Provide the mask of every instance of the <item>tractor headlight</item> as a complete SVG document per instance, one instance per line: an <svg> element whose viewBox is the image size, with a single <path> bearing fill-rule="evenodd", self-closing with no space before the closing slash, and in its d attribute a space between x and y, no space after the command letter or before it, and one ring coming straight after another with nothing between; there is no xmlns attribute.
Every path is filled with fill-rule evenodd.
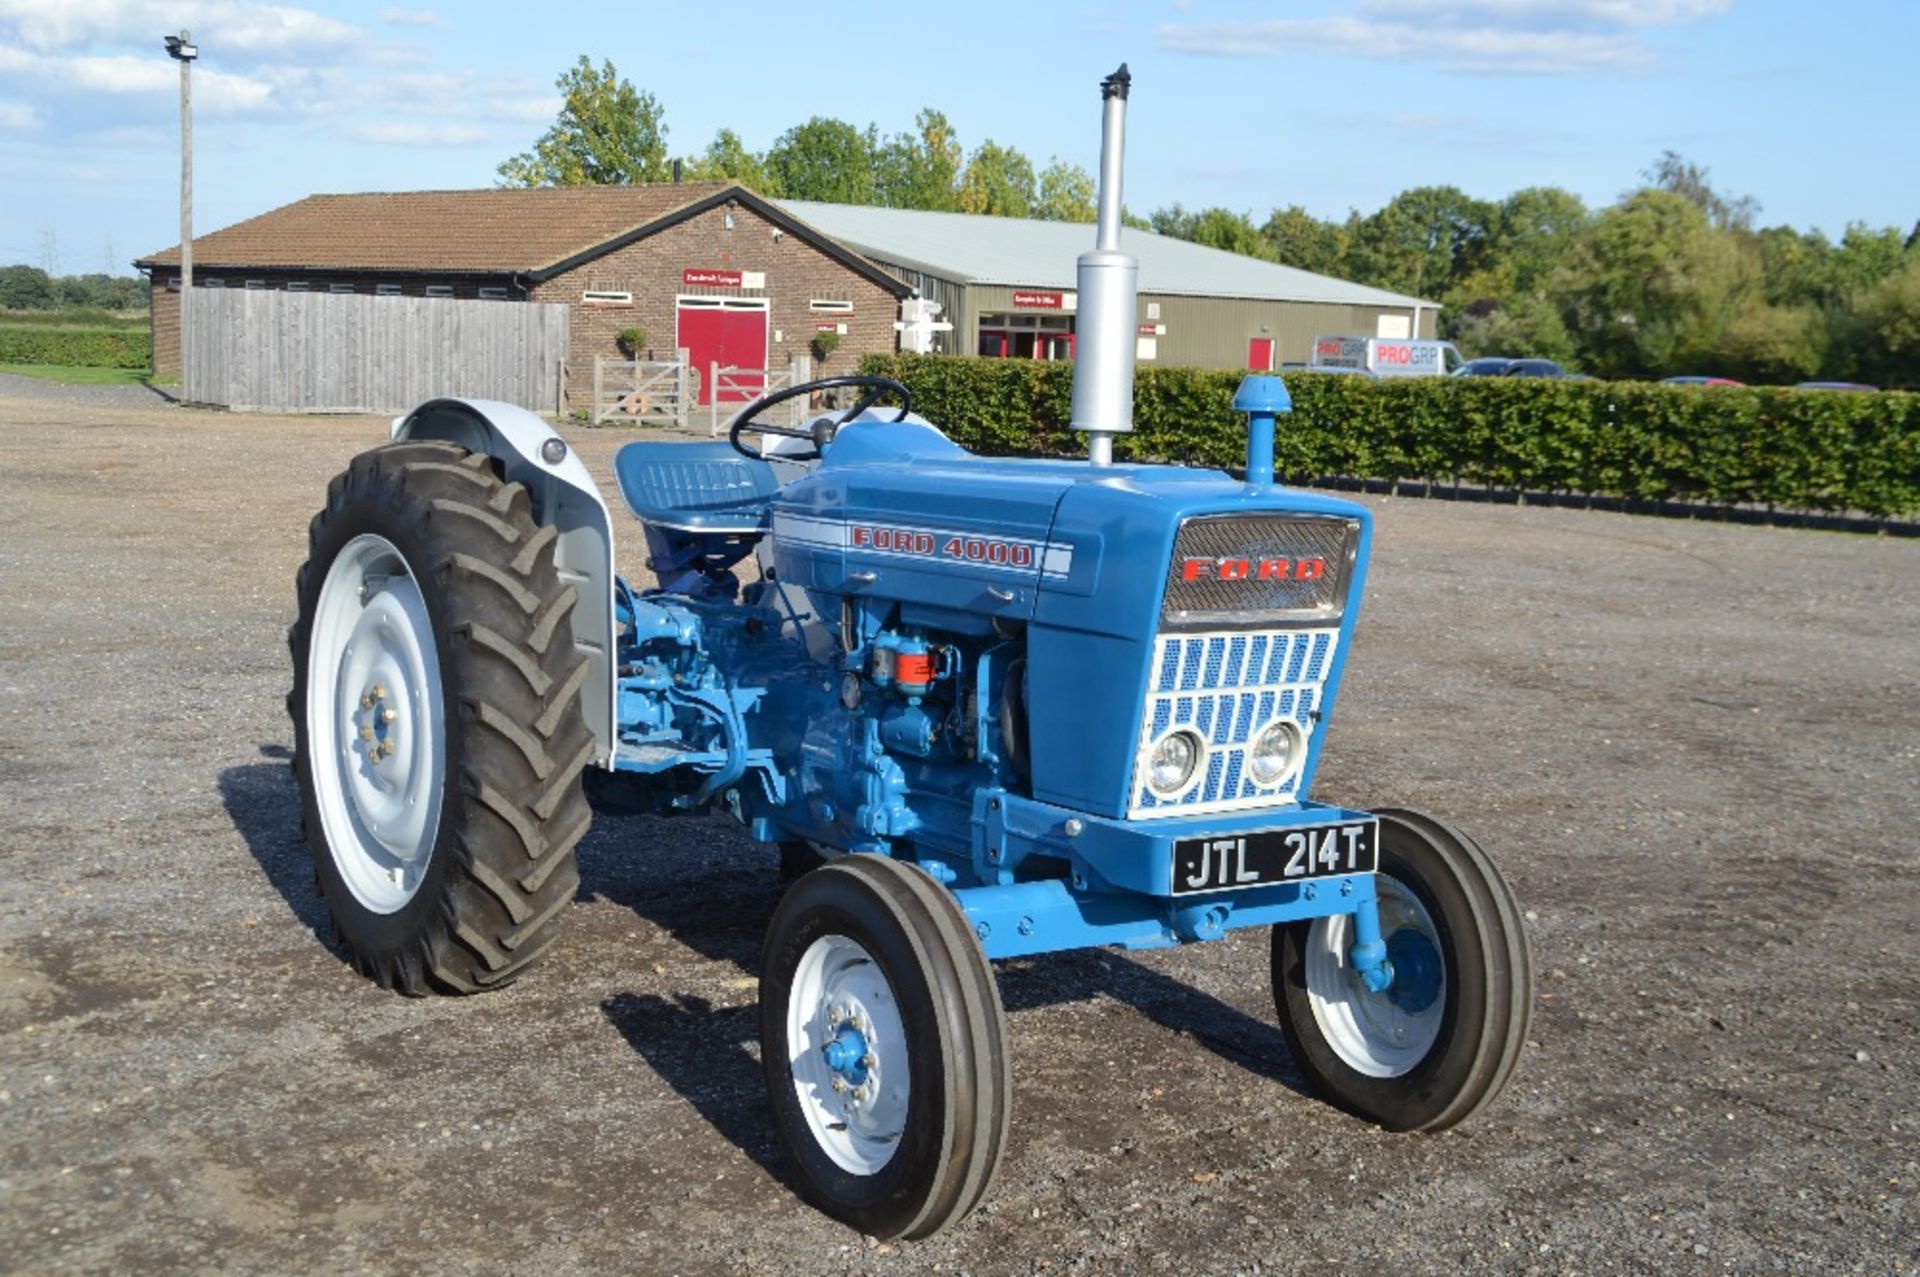
<svg viewBox="0 0 1920 1277"><path fill-rule="evenodd" d="M1279 784L1298 770L1304 760L1304 737L1298 725L1290 719L1280 719L1268 724L1254 738L1247 752L1247 764L1252 777L1258 785L1271 786Z"/></svg>
<svg viewBox="0 0 1920 1277"><path fill-rule="evenodd" d="M1196 733L1186 730L1179 730L1164 736L1152 746L1148 759L1148 785L1153 792L1164 797L1179 793L1191 783L1205 751L1204 743Z"/></svg>

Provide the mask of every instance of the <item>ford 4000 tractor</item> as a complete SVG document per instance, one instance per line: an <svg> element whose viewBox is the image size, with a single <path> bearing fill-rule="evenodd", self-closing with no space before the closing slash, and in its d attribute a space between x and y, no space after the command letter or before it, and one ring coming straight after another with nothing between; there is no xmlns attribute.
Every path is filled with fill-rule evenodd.
<svg viewBox="0 0 1920 1277"><path fill-rule="evenodd" d="M993 960L1089 946L1160 948L1266 928L1275 1010L1299 1069L1332 1102L1392 1130L1442 1130L1481 1111L1509 1079L1527 1031L1530 958L1512 895L1482 848L1443 822L1402 810L1355 811L1308 797L1354 628L1370 548L1368 509L1273 482L1273 426L1288 400L1279 378L1250 376L1234 399L1250 421L1246 474L1111 461L1113 435L1131 429L1137 263L1121 250L1121 160L1126 68L1105 80L1097 247L1080 257L1072 424L1090 436L1087 461L976 457L912 411L907 387L878 377L837 377L773 394L740 411L725 442L633 441L616 455L620 495L645 531L651 587L615 576L612 516L585 466L541 419L501 403L436 399L395 422L392 442L353 460L313 521L293 629L295 768L318 878L341 941L367 977L408 994L484 991L517 978L550 943L578 884L573 850L590 823L589 790L658 813L722 812L802 869L770 920L759 985L761 1045L772 1113L798 1187L826 1212L876 1236L923 1237L962 1217L985 1195L1008 1134L1013 1082ZM801 426L772 423L769 408L826 387L852 401Z"/></svg>

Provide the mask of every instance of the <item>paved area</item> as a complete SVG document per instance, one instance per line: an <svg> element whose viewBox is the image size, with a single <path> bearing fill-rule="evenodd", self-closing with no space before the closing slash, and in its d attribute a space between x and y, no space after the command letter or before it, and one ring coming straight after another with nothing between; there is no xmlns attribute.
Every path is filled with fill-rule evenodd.
<svg viewBox="0 0 1920 1277"><path fill-rule="evenodd" d="M293 574L327 477L385 431L371 419L256 418L4 399L0 417L0 1271L871 1273L1585 1272L1907 1272L1920 1265L1913 1200L1920 1105L1916 842L1920 789L1920 545L1892 539L1381 498L1374 575L1319 789L1338 802L1418 805L1457 819L1495 851L1527 910L1540 981L1532 1044L1507 1098L1478 1125L1440 1137L1387 1136L1308 1097L1273 1020L1262 936L1153 955L1083 953L1005 965L1017 1091L1012 1148L984 1210L929 1244L871 1245L811 1211L785 1186L755 1062L755 952L778 889L770 856L718 821L601 820L582 848L582 893L545 965L504 994L411 1002L370 988L331 949L298 828L283 709ZM601 474L623 433L568 432Z"/></svg>
<svg viewBox="0 0 1920 1277"><path fill-rule="evenodd" d="M98 385L72 384L0 372L0 399L22 400L116 409L172 406L178 387L144 385Z"/></svg>

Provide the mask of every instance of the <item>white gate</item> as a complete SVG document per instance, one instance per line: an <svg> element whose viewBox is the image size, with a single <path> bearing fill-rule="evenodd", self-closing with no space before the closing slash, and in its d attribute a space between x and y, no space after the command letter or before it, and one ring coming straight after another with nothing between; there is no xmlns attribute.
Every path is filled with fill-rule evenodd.
<svg viewBox="0 0 1920 1277"><path fill-rule="evenodd" d="M730 425L738 410L763 397L811 380L811 359L800 354L784 369L751 369L711 363L708 370L712 392L710 399L710 434L717 437L721 433L723 420ZM770 417L762 418L778 424L797 426L808 420L809 408L805 398L796 397L775 409Z"/></svg>
<svg viewBox="0 0 1920 1277"><path fill-rule="evenodd" d="M594 362L591 418L594 425L619 421L667 423L686 426L692 406L698 402L700 372L689 366L686 350L680 350L675 361L610 361L596 355Z"/></svg>

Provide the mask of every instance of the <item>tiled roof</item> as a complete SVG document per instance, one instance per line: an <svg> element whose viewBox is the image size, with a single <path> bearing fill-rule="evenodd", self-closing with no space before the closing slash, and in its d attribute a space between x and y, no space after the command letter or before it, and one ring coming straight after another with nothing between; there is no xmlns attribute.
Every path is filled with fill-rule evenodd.
<svg viewBox="0 0 1920 1277"><path fill-rule="evenodd" d="M734 188L725 182L632 186L496 189L315 195L194 239L195 267L242 267L464 273L536 272L603 245ZM141 260L140 265L176 265L179 259L178 245Z"/></svg>

